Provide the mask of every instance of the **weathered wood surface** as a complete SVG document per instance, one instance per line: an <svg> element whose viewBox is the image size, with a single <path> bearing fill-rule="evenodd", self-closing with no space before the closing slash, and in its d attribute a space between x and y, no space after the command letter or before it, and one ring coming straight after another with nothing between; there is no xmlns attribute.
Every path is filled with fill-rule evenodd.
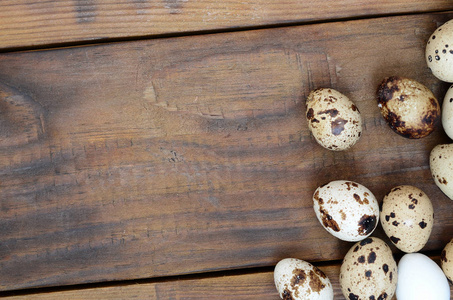
<svg viewBox="0 0 453 300"><path fill-rule="evenodd" d="M280 298L274 285L273 272L261 272L249 274L179 280L166 281L126 285L122 285L53 292L20 296L10 296L4 298L10 300L39 300L62 299L70 300L75 299L95 300L110 299L180 299L235 299L239 300L248 299L276 300ZM334 299L338 300L345 299L341 291L339 280L340 265L318 266L329 278L332 284L334 291ZM453 285L449 285L452 294L453 296ZM391 299L395 300L396 296Z"/></svg>
<svg viewBox="0 0 453 300"><path fill-rule="evenodd" d="M76 299L95 299L97 300L106 299L194 299L266 299L273 300L280 299L274 285L273 272L265 272L263 273L257 273L207 278L200 278L184 280L178 280L108 287L102 287L37 294L18 296L10 296L4 298L11 300L34 299L38 300L51 299L65 299L69 300ZM335 282L338 282L338 277L339 267L326 267L321 269ZM336 295L336 299L342 299L341 292L339 284L334 284Z"/></svg>
<svg viewBox="0 0 453 300"><path fill-rule="evenodd" d="M428 154L436 144L450 142L440 128L423 140L409 140L394 134L381 117L373 94L384 76L397 75L411 77L427 85L441 101L447 87L431 75L424 61L424 45L437 26L452 18L453 14L428 14L310 25L286 28L164 39L37 52L0 54L1 111L0 150L0 290L153 277L272 265L283 257L297 257L311 261L341 260L351 245L329 235L316 220L312 207L312 194L318 185L337 179L354 180L367 186L380 200L394 185L411 184L423 189L433 201L436 221L431 237L424 250L440 250L453 234L452 204L433 183L428 166ZM351 97L362 113L365 127L361 140L348 152L332 152L319 147L310 135L305 119L304 100L310 89L331 86ZM374 235L383 237L380 227Z"/></svg>
<svg viewBox="0 0 453 300"><path fill-rule="evenodd" d="M165 0L159 1L137 0L120 1L116 0L72 0L50 1L14 0L2 0L0 4L0 48L15 48L54 44L81 42L119 38L127 38L186 32L205 31L243 27L266 26L276 24L313 21L353 17L446 10L451 10L453 6L450 0L412 1L405 0L385 1L349 0L334 1L324 0L315 2L294 0L286 1L253 0L241 1L212 1Z"/></svg>
<svg viewBox="0 0 453 300"><path fill-rule="evenodd" d="M280 298L274 284L273 272L262 272L258 273L205 278L199 278L184 280L177 280L111 287L90 288L83 290L69 290L67 291L19 296L15 296L5 297L5 299L16 300L34 299L38 300L53 299L87 299L166 299L264 299L275 300ZM329 277L334 289L334 299L344 299L339 283L339 277L340 265L319 266L319 268Z"/></svg>

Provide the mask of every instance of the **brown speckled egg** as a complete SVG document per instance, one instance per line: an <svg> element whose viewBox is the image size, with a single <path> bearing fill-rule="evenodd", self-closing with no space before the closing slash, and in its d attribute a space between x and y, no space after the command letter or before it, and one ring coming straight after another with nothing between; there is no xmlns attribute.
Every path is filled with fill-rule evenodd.
<svg viewBox="0 0 453 300"><path fill-rule="evenodd" d="M441 253L441 267L444 273L448 279L452 282L453 282L453 239L450 240L450 241L445 247Z"/></svg>
<svg viewBox="0 0 453 300"><path fill-rule="evenodd" d="M430 157L430 168L433 179L435 183L441 190L446 196L453 200L453 144L444 144L442 145L438 145L431 150Z"/></svg>
<svg viewBox="0 0 453 300"><path fill-rule="evenodd" d="M428 67L430 68L434 76L443 81L448 82L453 82L453 20L450 20L435 30L435 31L430 37L426 45L425 56Z"/></svg>
<svg viewBox="0 0 453 300"><path fill-rule="evenodd" d="M442 104L442 126L444 129L446 134L453 140L453 86L452 84L445 94L444 101Z"/></svg>
<svg viewBox="0 0 453 300"><path fill-rule="evenodd" d="M373 233L378 223L379 217L379 206L377 200L371 191L363 185L355 182L344 180L337 180L328 183L317 188L313 196L313 200L314 210L319 221L326 230L334 236L345 241L355 242L364 239Z"/></svg>
<svg viewBox="0 0 453 300"><path fill-rule="evenodd" d="M397 265L393 257L391 249L385 242L378 238L373 237L369 237L353 245L344 258L340 271L340 284L343 295L347 299L363 300L376 299L391 299L395 293L397 282Z"/></svg>
<svg viewBox="0 0 453 300"><path fill-rule="evenodd" d="M411 79L393 76L384 79L377 89L377 97L378 105L382 115L390 127L397 133L407 138L415 139L424 137L430 134L435 128L437 123L440 118L440 106L437 100L429 89L422 84L416 81Z"/></svg>
<svg viewBox="0 0 453 300"><path fill-rule="evenodd" d="M306 102L306 116L309 128L315 139L320 145L329 150L340 151L348 149L358 142L362 132L362 120L360 112L354 103L347 97L334 89L328 88L322 88L311 91Z"/></svg>
<svg viewBox="0 0 453 300"><path fill-rule="evenodd" d="M442 105L442 126L445 132L450 138L451 139L453 139L453 85L451 85L449 89L447 91L444 97L444 99Z"/></svg>
<svg viewBox="0 0 453 300"><path fill-rule="evenodd" d="M300 299L313 300L329 300L333 299L333 288L329 279L322 271L308 262L294 258L287 258L278 262L274 271L274 281L278 292L281 298L287 300L296 300Z"/></svg>
<svg viewBox="0 0 453 300"><path fill-rule="evenodd" d="M380 215L381 224L386 234L394 245L402 251L409 253L417 252L423 248L429 239L433 226L434 219L432 202L423 191L413 186L405 185L394 187L385 197L382 204L382 209Z"/></svg>

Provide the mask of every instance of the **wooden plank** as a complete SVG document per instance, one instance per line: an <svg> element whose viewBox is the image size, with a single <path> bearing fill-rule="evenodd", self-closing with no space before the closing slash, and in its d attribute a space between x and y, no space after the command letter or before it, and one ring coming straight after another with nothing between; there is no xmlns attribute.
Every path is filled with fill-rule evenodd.
<svg viewBox="0 0 453 300"><path fill-rule="evenodd" d="M256 273L206 278L200 278L129 285L71 290L19 296L11 296L3 298L10 300L25 300L29 299L38 300L63 299L71 300L76 299L96 300L109 299L185 299L235 299L239 300L246 299L252 299L275 300L280 299L274 284L273 277L273 272ZM339 280L340 265L318 266L329 278L332 284L334 291L334 299L345 299L341 291ZM453 285L449 285L452 294L453 296ZM395 295L392 299L396 299Z"/></svg>
<svg viewBox="0 0 453 300"><path fill-rule="evenodd" d="M452 204L433 183L428 166L428 153L437 144L449 141L440 128L423 140L409 140L394 134L383 121L374 98L376 87L384 76L399 75L414 78L428 86L440 100L447 87L431 75L424 61L424 45L436 26L452 18L452 14L430 14L323 24L285 28L62 49L49 51L2 54L0 60L1 106L0 193L0 286L1 290L165 276L209 271L273 265L281 258L291 256L313 261L341 259L351 245L331 237L319 224L312 209L312 195L316 187L331 180L348 179L362 183L373 191L379 200L396 184L412 184L424 190L434 202L436 221L431 238L424 250L438 250L450 240L453 231ZM361 111L365 125L362 138L349 152L332 152L318 146L308 132L303 105L309 90L322 86L334 87L352 98ZM384 236L380 228L375 236Z"/></svg>
<svg viewBox="0 0 453 300"><path fill-rule="evenodd" d="M17 300L34 299L38 300L55 299L65 299L69 300L76 299L157 299L250 299L266 299L273 300L280 299L274 284L273 276L273 272L256 273L205 278L199 278L171 281L155 282L151 283L95 288L89 288L81 290L73 290L18 296L12 296L6 297L3 299ZM339 283L339 271L340 267L336 265L322 266L319 268L330 278L334 291L334 299L344 299Z"/></svg>
<svg viewBox="0 0 453 300"><path fill-rule="evenodd" d="M187 32L205 31L243 27L263 26L286 23L305 22L362 16L409 13L448 10L453 8L450 0L414 1L404 0L384 1L348 0L335 1L325 0L313 2L292 0L285 1L252 0L242 1L228 0L219 2L211 0L201 1L173 0L152 1L144 0L72 0L50 1L14 0L2 0L0 4L0 48L36 47L52 44L83 42L116 38L128 38Z"/></svg>

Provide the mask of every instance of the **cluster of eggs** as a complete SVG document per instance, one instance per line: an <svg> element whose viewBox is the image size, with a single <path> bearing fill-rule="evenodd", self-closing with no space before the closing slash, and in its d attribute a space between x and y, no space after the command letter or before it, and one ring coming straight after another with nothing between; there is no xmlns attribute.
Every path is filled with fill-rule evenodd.
<svg viewBox="0 0 453 300"><path fill-rule="evenodd" d="M391 299L396 293L397 299L450 299L450 287L447 279L453 281L453 238L441 253L441 267L428 257L418 252L425 246L429 239L434 223L434 209L429 197L418 187L406 185L396 186L385 195L380 209L377 199L369 189L355 181L337 180L318 187L313 195L313 207L319 222L331 234L341 240L355 243L346 254L340 269L340 284L343 295L348 299ZM424 85L412 79L393 76L383 79L377 90L377 100L380 111L387 123L396 133L407 138L416 139L425 137L431 133L440 119L447 135L453 140L453 84L448 90L443 101L442 116L439 103L431 91ZM316 141L324 148L335 151L347 150L357 143L362 133L362 118L357 106L346 96L331 88L322 88L311 91L306 102L306 116L309 128ZM332 284L323 272L308 262L294 258L288 258L280 261L275 267L274 276L275 285L282 299L333 299ZM440 80L453 83L453 19L440 27L429 38L426 49L426 61L433 74ZM453 200L453 144L437 145L430 153L430 168L434 181L446 196ZM391 243L405 254L397 264L386 241L371 236L379 222Z"/></svg>

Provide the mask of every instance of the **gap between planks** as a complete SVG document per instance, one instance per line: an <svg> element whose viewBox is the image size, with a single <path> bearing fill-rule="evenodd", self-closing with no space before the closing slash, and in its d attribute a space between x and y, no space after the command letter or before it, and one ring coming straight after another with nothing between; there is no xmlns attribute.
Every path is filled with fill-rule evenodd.
<svg viewBox="0 0 453 300"><path fill-rule="evenodd" d="M247 269L239 269L224 271L209 272L203 273L172 276L146 279L107 282L79 285L32 289L21 290L9 292L0 293L0 296L17 295L29 295L63 291L78 290L106 287L111 287L128 286L138 284L145 284L165 282L171 282L183 280L193 280L213 278L217 278L225 276L229 276L264 273L270 272L273 270L273 266L262 267ZM223 33L220 31L216 32L199 32L191 34L187 33L183 34L176 34L173 36L169 35L168 37L174 37L196 35L200 35L210 33ZM332 261L330 262L322 262L315 264L319 266L336 265L341 264L341 261ZM240 28L236 30L225 30L224 32L229 32L264 29L264 26L260 27L257 27L249 29L244 28ZM269 26L269 28L288 27L309 24L307 21L303 24L291 24L293 25L284 24L284 26ZM343 21L339 19L334 20L330 20L327 22L311 22L314 23L327 23ZM165 38L167 36L162 36L160 37L148 37L148 39ZM429 255L437 256L439 253L429 253ZM125 39L119 39L117 42L125 41ZM366 18L362 17L356 19L368 19ZM87 46L87 42L85 44L79 46ZM349 21L354 19L348 18ZM100 44L95 42L92 44Z"/></svg>
<svg viewBox="0 0 453 300"><path fill-rule="evenodd" d="M0 298L6 297L10 298L20 300L28 296L32 297L40 295L47 299L51 299L65 293L71 293L76 294L97 289L112 289L127 288L132 286L136 287L140 286L145 287L152 285L156 286L181 282L187 282L213 280L222 280L222 278L229 278L245 276L258 276L268 274L267 278L272 276L275 265L267 266L216 271L169 276L115 281L97 282L93 283L35 288L24 289L0 292ZM338 273L343 260L332 260L330 261L319 261L312 264L326 272L331 281L334 288L336 298L342 293L339 289ZM430 257L439 264L441 252L440 251L432 251L420 252ZM397 253L393 255L397 263L405 253ZM272 279L267 283L268 287L274 287ZM204 296L214 297L217 296L214 294ZM453 291L453 285L450 286Z"/></svg>
<svg viewBox="0 0 453 300"><path fill-rule="evenodd" d="M107 44L130 42L148 40L164 39L173 38L205 35L231 33L238 32L260 30L282 28L329 23L345 22L359 20L377 19L381 18L429 14L444 13L448 13L453 12L453 10L427 10L429 11L415 12L377 14L373 14L353 17L344 17L329 19L302 21L295 21L286 23L274 23L262 25L256 25L237 27L233 27L213 29L181 32L176 32L160 34L141 35L125 37L103 38L81 41L54 43L31 46L12 47L0 48L0 53L8 53L34 51L54 50L64 48L83 47Z"/></svg>
<svg viewBox="0 0 453 300"><path fill-rule="evenodd" d="M226 277L246 275L266 273L273 272L274 266L262 266L264 267L243 268L239 269L223 270L208 272L168 276L150 278L132 279L128 280L112 281L99 282L73 285L23 289L0 292L0 298L15 296L20 296L44 294L71 291L78 291L90 289L124 287L134 285L156 284L170 282L182 281L201 280ZM328 267L337 265L342 262L338 260L332 261L320 262L315 264L317 267L324 266Z"/></svg>

